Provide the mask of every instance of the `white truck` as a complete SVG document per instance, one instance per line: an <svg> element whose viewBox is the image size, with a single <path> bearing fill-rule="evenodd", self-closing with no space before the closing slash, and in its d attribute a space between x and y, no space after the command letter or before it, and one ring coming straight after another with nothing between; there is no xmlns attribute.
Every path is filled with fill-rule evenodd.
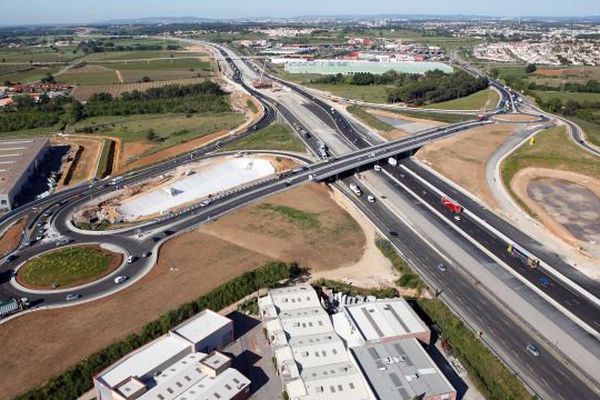
<svg viewBox="0 0 600 400"><path fill-rule="evenodd" d="M350 189L352 190L355 195L360 196L362 195L362 191L361 190L357 185L352 183L352 184L349 185Z"/></svg>
<svg viewBox="0 0 600 400"><path fill-rule="evenodd" d="M6 317L14 313L21 311L25 309L29 306L29 300L24 297L20 298L13 298L4 302L0 302L0 318Z"/></svg>

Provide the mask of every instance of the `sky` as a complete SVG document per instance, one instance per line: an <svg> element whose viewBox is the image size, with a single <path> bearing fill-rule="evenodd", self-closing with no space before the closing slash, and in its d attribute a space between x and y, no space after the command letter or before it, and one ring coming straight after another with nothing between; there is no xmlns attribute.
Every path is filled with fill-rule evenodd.
<svg viewBox="0 0 600 400"><path fill-rule="evenodd" d="M187 16L219 19L261 17L287 17L313 15L340 15L409 14L513 16L600 16L600 0L408 0L220 0L0 0L0 25L7 25L58 23L82 23L113 19L123 19L147 17L169 17Z"/></svg>

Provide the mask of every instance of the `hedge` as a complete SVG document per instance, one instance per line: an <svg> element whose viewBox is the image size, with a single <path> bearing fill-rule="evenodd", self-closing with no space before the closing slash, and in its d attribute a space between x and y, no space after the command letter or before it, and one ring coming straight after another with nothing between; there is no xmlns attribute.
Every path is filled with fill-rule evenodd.
<svg viewBox="0 0 600 400"><path fill-rule="evenodd" d="M196 300L169 311L156 320L149 323L138 332L130 335L83 360L60 375L53 378L42 386L16 398L24 400L54 400L75 399L91 389L93 385L92 377L132 351L167 333L170 329L204 309L220 310L254 292L258 289L275 285L281 280L290 278L298 275L300 271L297 265L278 262L271 262L253 271L247 272L239 277L229 281Z"/></svg>

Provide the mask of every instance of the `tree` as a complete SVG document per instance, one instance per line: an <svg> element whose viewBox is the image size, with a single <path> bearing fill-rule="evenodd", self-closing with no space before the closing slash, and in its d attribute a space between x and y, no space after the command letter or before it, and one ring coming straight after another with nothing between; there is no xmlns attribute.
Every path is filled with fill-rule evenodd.
<svg viewBox="0 0 600 400"><path fill-rule="evenodd" d="M41 82L44 83L54 83L56 82L54 77L52 74L48 73L47 75L42 78L41 77Z"/></svg>
<svg viewBox="0 0 600 400"><path fill-rule="evenodd" d="M148 76L144 76L141 78L141 82L150 82L152 81L150 77Z"/></svg>
<svg viewBox="0 0 600 400"><path fill-rule="evenodd" d="M151 141L156 141L158 137L155 131L151 128L149 129L148 129L145 135L146 140Z"/></svg>
<svg viewBox="0 0 600 400"><path fill-rule="evenodd" d="M536 64L532 63L529 64L528 63L525 69L525 72L528 74L535 72L537 69L537 68Z"/></svg>

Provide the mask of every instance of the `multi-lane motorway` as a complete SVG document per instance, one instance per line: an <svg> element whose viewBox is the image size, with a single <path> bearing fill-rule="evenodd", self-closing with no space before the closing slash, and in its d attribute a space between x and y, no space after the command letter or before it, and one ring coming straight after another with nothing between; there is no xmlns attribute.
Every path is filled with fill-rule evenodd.
<svg viewBox="0 0 600 400"><path fill-rule="evenodd" d="M115 190L115 186L106 181L80 186L21 207L0 219L0 230L20 218L29 218L30 232L26 234L17 259L0 267L2 274L0 296L9 297L25 295L32 298L34 307L65 305L65 293L24 293L10 284L10 271L23 261L37 254L55 248L55 242L45 241L30 244L26 242L38 233L38 221L51 225L58 233L69 238L75 243L108 243L138 257L133 263L124 265L118 273L132 277L127 284L132 283L152 267L157 246L172 236L265 197L305 182L341 179L348 182L356 179L352 174L376 163L383 163L391 156L407 156L430 141L449 136L490 121L474 121L426 131L414 136L387 143L376 143L363 132L358 132L346 118L301 87L282 82L304 98L311 113L336 132L353 150L312 164L291 173L282 179L273 178L222 196L207 207L191 207L140 226L109 233L75 231L70 222L70 213L84 202ZM545 397L551 392L562 398L593 398L598 395L594 379L557 359L553 353L544 352L539 360L533 361L522 351L527 342L534 340L531 333L484 291L480 285L467 279L453 279L449 283L447 276L434 268L443 258L392 211L381 203L371 204L353 196L353 200L373 222L411 261L419 272L436 288L445 288L441 296L477 325L486 330L486 339L503 353L503 359L516 370L523 371L530 386ZM461 230L497 256L516 273L554 301L567 308L578 318L599 329L598 320L599 310L594 302L543 269L532 270L507 254L505 241L481 224L481 219L536 253L542 261L557 268L577 285L594 296L598 294L591 282L572 272L568 265L560 264L548 253L540 252L533 241L504 222L485 213L469 199L423 172L408 161L402 165L412 172L403 169L386 167L382 179L401 196L410 199L409 189ZM261 101L265 108L265 115L255 126L244 132L168 161L125 175L120 185L130 185L164 173L179 165L205 157L213 157L221 147L270 123L276 112L298 129L303 126L303 121L285 106L245 83L241 69L228 49L219 46L219 51L232 73L231 79ZM480 220L463 216L458 222L440 205L439 194L433 187L450 194L467 208L475 211ZM111 276L77 291L83 301L108 294L117 289ZM300 133L301 137L315 155L322 140L313 134ZM503 102L509 102L514 106L511 94L500 86ZM544 386L535 382L536 377L543 377ZM473 246L468 241L462 240L463 247ZM430 218L440 218L432 214Z"/></svg>

